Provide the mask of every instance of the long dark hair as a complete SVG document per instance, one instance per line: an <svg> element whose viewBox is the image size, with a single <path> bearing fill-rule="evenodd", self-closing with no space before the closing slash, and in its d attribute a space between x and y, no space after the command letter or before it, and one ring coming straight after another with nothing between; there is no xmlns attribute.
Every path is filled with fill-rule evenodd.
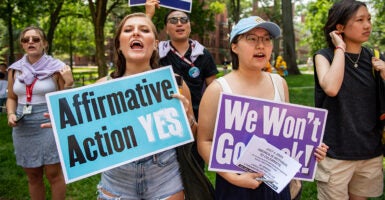
<svg viewBox="0 0 385 200"><path fill-rule="evenodd" d="M231 56L232 68L233 70L237 70L239 67L239 58L237 54L233 52L233 51L231 47L232 44L237 44L240 38L238 38L242 36L240 35L236 35L233 39L231 43L230 44L230 52Z"/></svg>
<svg viewBox="0 0 385 200"><path fill-rule="evenodd" d="M324 35L328 45L330 48L334 48L334 44L333 44L330 36L329 33L337 29L337 27L336 29L337 24L346 25L347 23L351 18L358 10L361 6L367 7L365 3L359 1L351 0L343 0L341 1L336 3L329 9L328 18L326 23L324 27Z"/></svg>
<svg viewBox="0 0 385 200"><path fill-rule="evenodd" d="M134 13L127 15L120 23L117 29L116 30L114 38L114 61L116 68L116 70L109 75L113 78L118 78L123 76L125 72L126 68L126 60L124 56L120 50L119 51L120 45L120 40L119 40L122 29L124 25L127 20L133 17L141 17L146 18L151 22L150 26L155 37L155 40L158 40L158 34L155 26L149 18L143 13ZM150 61L150 65L152 69L159 68L159 56L157 48L155 48L151 56Z"/></svg>

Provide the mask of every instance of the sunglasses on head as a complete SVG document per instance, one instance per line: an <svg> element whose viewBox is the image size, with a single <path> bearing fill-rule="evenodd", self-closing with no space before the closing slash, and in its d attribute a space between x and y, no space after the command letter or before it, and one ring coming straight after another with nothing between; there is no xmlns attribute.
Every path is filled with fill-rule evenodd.
<svg viewBox="0 0 385 200"><path fill-rule="evenodd" d="M32 37L32 42L35 43L41 42L39 41L41 40L40 37L36 36L28 36L30 37L25 37L21 38L21 42L24 43L28 43L31 39Z"/></svg>
<svg viewBox="0 0 385 200"><path fill-rule="evenodd" d="M181 23L181 24L185 24L189 22L189 18L187 17L169 17L167 21L172 24L177 24L179 20Z"/></svg>

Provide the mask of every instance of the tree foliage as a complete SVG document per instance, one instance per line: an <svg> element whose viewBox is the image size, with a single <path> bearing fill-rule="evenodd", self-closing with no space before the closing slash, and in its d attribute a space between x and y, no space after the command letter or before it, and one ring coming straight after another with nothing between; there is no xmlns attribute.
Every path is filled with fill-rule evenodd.
<svg viewBox="0 0 385 200"><path fill-rule="evenodd" d="M5 25L1 26L7 30L3 32L0 43L1 47L0 52L8 51L9 63L16 61L15 54L19 55L23 53L16 38L18 37L21 30L26 27L32 25L40 27L44 29L50 46L49 53L54 52L56 56L63 58L69 58L71 64L72 62L73 53L80 55L94 55L95 61L99 68L98 72L100 77L105 76L108 69L106 63L106 54L109 50L105 48L107 38L113 38L115 24L116 26L124 16L132 12L144 12L144 6L133 7L129 8L126 0L90 0L86 1L68 0L58 0L54 1L46 0L31 0L27 1L21 0L1 0L0 7L0 12L5 14L0 16L1 22ZM194 0L191 17L193 19L192 28L192 33L202 38L206 32L214 30L214 14L221 11L221 3L215 5L211 11L205 1ZM157 26L159 30L163 28L163 17L169 9L160 9L164 11L156 13L158 14ZM61 56L66 53L68 56Z"/></svg>
<svg viewBox="0 0 385 200"><path fill-rule="evenodd" d="M69 65L72 67L74 63L73 59L75 55L82 56L91 56L95 55L95 47L93 29L92 24L89 18L89 9L85 6L80 3L75 3L66 5L63 9L63 17L60 24L57 27L55 31L55 41L54 39L53 44L55 51L55 57L58 57L66 62L68 60Z"/></svg>
<svg viewBox="0 0 385 200"><path fill-rule="evenodd" d="M57 0L55 1L47 0L43 2L43 3L47 5L47 7L43 7L43 9L47 14L48 12L48 28L44 28L48 31L46 31L47 37L47 41L49 46L52 47L52 42L53 44L55 30L59 23L62 17L62 15L60 15L64 2L64 0ZM49 48L47 52L48 54L52 54L52 48Z"/></svg>
<svg viewBox="0 0 385 200"><path fill-rule="evenodd" d="M53 45L55 29L60 24L60 19L64 16L61 11L63 7L67 4L76 2L76 0L58 0L54 1L46 0L41 1L33 0L26 1L20 0L4 0L0 5L0 10L6 14L1 16L5 22L8 31L4 39L8 41L7 48L9 50L8 55L8 62L9 64L13 63L16 59L14 54L20 55L24 53L20 47L17 39L20 34L21 30L28 26L36 26L41 28L46 32L49 47L48 54L50 54L54 50Z"/></svg>
<svg viewBox="0 0 385 200"><path fill-rule="evenodd" d="M226 8L226 4L222 3L218 1L213 1L215 2L211 2L209 5L209 9L216 14L220 14L224 12Z"/></svg>
<svg viewBox="0 0 385 200"><path fill-rule="evenodd" d="M15 61L23 52L19 44L18 37L21 30L26 27L32 25L42 27L47 34L50 45L50 50L59 58L72 62L73 55L93 56L99 68L99 76L105 76L108 69L106 56L110 49L106 49L107 41L113 37L116 26L125 15L134 12L144 12L144 6L129 7L126 0L57 0L53 1L47 0L0 0L0 33L0 55L7 54L7 60L9 64ZM229 30L241 18L249 16L253 11L252 2L256 3L261 7L252 14L263 15L283 28L283 47L279 46L281 42L274 42L274 55L279 55L281 49L292 50L296 48L291 34L295 31L290 28L293 24L293 20L285 16L289 13L293 13L291 4L282 5L283 0L260 0L256 1L244 0L193 0L191 17L192 33L200 39L207 37L208 32L213 31L214 27L215 14L223 13L226 8L228 15ZM301 44L309 46L310 56L317 50L326 47L323 31L323 27L326 21L328 10L335 0L312 0L301 7L301 14L306 17L304 27L296 25L302 30ZM383 52L385 48L385 39L383 32L385 25L383 21L385 14L385 3L381 0L373 0L368 3L371 10L373 26L372 36L366 45L371 47L378 46ZM170 10L166 8L159 8L152 19L159 31L164 28L164 16ZM293 67L296 55L286 52L289 56L284 56L289 65L289 71Z"/></svg>
<svg viewBox="0 0 385 200"><path fill-rule="evenodd" d="M192 32L193 34L197 34L199 36L200 40L202 40L205 33L207 34L209 32L215 30L214 22L215 16L215 11L211 10L207 8L208 6L205 1L193 0L192 10L191 15L190 15L193 20L192 25Z"/></svg>
<svg viewBox="0 0 385 200"><path fill-rule="evenodd" d="M226 2L228 14L229 19L228 17L230 27L235 24L242 18L250 16L253 10L252 5L252 1L242 0L225 0Z"/></svg>
<svg viewBox="0 0 385 200"><path fill-rule="evenodd" d="M7 45L10 52L7 59L8 63L13 63L16 59L15 55L15 51L21 52L19 44L18 39L16 39L19 35L21 29L28 25L37 24L37 19L36 21L35 13L40 13L41 6L36 6L41 4L38 1L34 0L25 1L21 0L2 0L0 6L0 14L1 12L0 18L4 21L7 28L6 34L2 34L4 38L8 43Z"/></svg>
<svg viewBox="0 0 385 200"><path fill-rule="evenodd" d="M385 18L385 2L382 0L374 0L369 3L370 8L373 8L374 12L371 12L372 16L372 25L373 23L371 38L370 36L369 45L371 47L378 47L383 53L385 50L385 23L383 19Z"/></svg>
<svg viewBox="0 0 385 200"><path fill-rule="evenodd" d="M5 33L7 33L7 30L5 26L3 24L5 23L1 22L4 20L0 20L0 33L4 33L2 34L0 34L0 55L3 55L7 53L8 51L8 47L6 47L6 40L3 38L6 37ZM5 61L4 58L0 57L0 63L4 62Z"/></svg>
<svg viewBox="0 0 385 200"><path fill-rule="evenodd" d="M308 10L303 13L306 17L305 24L305 30L309 31L307 32L308 37L306 37L304 41L308 44L309 44L310 54L312 55L318 50L326 47L327 46L324 35L323 28L326 23L328 12L333 3L333 1L327 0L316 0L318 1L311 2L308 4L307 9Z"/></svg>

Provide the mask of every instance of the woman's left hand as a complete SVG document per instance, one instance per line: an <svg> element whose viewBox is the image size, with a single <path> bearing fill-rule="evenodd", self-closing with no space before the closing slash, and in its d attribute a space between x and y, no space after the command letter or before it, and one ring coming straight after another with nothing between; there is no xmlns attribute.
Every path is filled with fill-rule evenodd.
<svg viewBox="0 0 385 200"><path fill-rule="evenodd" d="M52 128L52 126L51 122L46 122L48 123L44 123L39 126L42 128ZM44 113L44 115L43 113L44 117L50 119L50 117L49 113Z"/></svg>
<svg viewBox="0 0 385 200"><path fill-rule="evenodd" d="M326 156L327 152L329 148L326 144L322 143L321 145L317 147L314 153L314 154L316 157L317 162L319 162L323 160Z"/></svg>
<svg viewBox="0 0 385 200"><path fill-rule="evenodd" d="M175 93L177 94L172 94L172 97L179 99L182 102L185 109L185 112L188 113L190 106L190 101L183 95L179 93Z"/></svg>
<svg viewBox="0 0 385 200"><path fill-rule="evenodd" d="M70 87L72 86L74 82L72 73L71 68L67 65L66 65L59 71L64 81L65 87Z"/></svg>
<svg viewBox="0 0 385 200"><path fill-rule="evenodd" d="M381 75L384 80L385 80L385 62L379 58L373 57L372 58L372 64L375 70L380 72Z"/></svg>

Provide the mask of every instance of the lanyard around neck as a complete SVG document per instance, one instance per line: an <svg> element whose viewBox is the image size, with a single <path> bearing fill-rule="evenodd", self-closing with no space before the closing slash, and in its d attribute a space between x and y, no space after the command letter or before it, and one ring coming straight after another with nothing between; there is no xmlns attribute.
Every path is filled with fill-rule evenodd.
<svg viewBox="0 0 385 200"><path fill-rule="evenodd" d="M26 99L28 103L30 103L32 99L33 89L35 82L36 84L37 79L36 77L30 85L26 85L26 93L27 99Z"/></svg>
<svg viewBox="0 0 385 200"><path fill-rule="evenodd" d="M170 45L170 47L171 51L175 54L181 59L192 67L196 66L189 60L183 56ZM192 50L194 47L193 43L191 46Z"/></svg>

